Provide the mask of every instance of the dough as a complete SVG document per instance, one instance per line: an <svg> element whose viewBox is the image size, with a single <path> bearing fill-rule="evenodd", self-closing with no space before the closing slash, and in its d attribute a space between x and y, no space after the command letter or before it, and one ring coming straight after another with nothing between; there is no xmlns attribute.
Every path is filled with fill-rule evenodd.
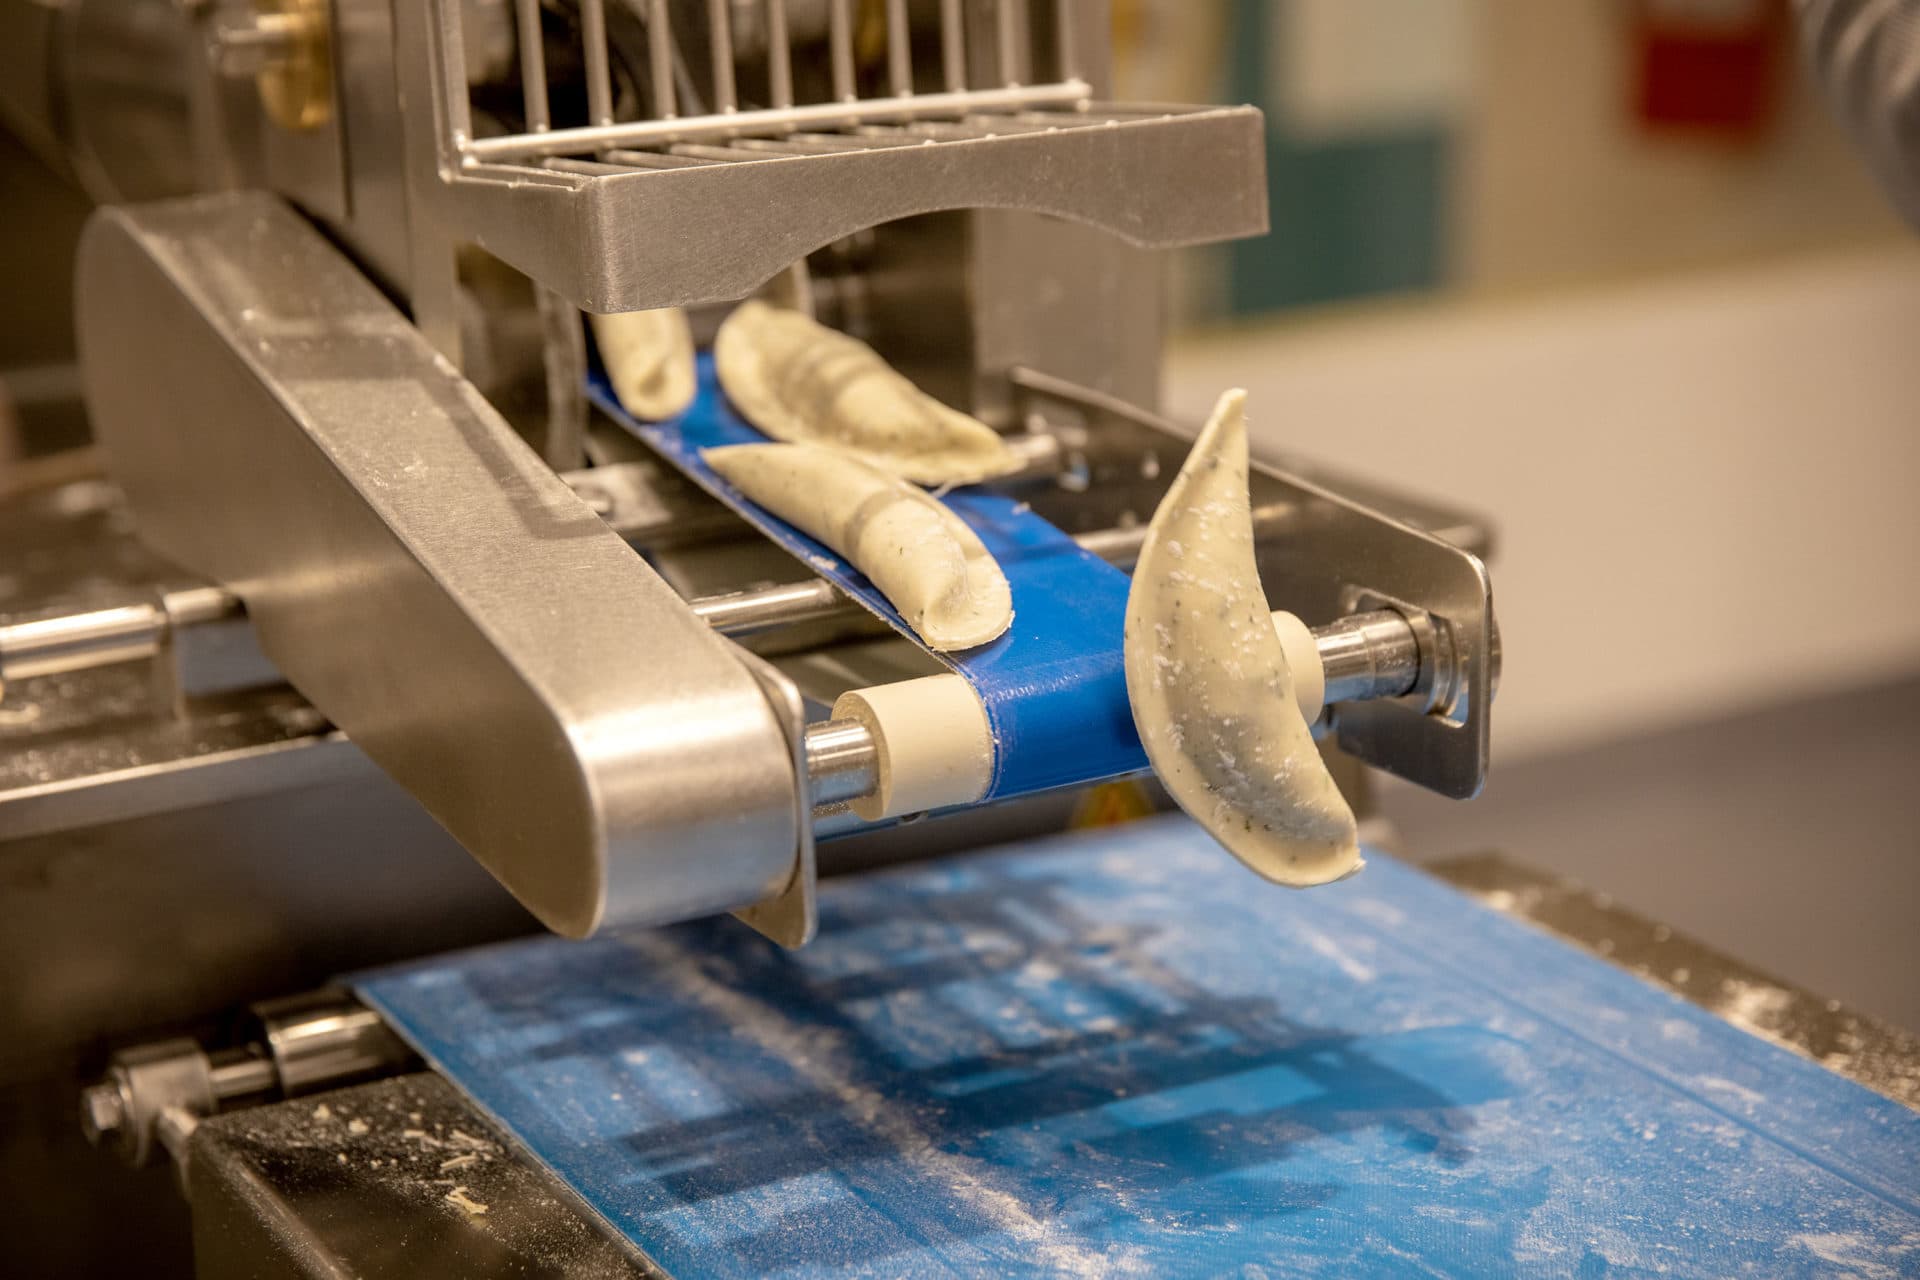
<svg viewBox="0 0 1920 1280"><path fill-rule="evenodd" d="M703 451L705 462L752 501L832 548L866 575L932 650L964 650L989 642L1008 630L1013 614L1009 583L991 554L961 518L925 492L846 453L809 443L724 446Z"/></svg>
<svg viewBox="0 0 1920 1280"><path fill-rule="evenodd" d="M1017 470L1021 461L993 429L923 393L863 343L796 312L751 299L735 309L719 330L714 354L721 384L730 400L751 423L777 441L826 445L846 450L889 473L926 485L975 483Z"/></svg>
<svg viewBox="0 0 1920 1280"><path fill-rule="evenodd" d="M1151 522L1129 589L1124 646L1125 675L1134 719L1150 761L1176 802L1232 853L1261 875L1281 884L1303 888L1342 879L1361 868L1354 815L1324 765L1296 700L1293 681L1258 580L1250 509L1244 390L1224 394Z"/></svg>
<svg viewBox="0 0 1920 1280"><path fill-rule="evenodd" d="M686 314L676 307L653 310L590 316L594 337L617 399L630 414L644 421L660 421L678 416L690 406L698 390L693 340Z"/></svg>

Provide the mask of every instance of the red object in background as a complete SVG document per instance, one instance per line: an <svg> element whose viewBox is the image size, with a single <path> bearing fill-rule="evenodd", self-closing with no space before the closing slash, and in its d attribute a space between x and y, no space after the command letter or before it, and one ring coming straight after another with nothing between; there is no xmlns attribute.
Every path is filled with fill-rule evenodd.
<svg viewBox="0 0 1920 1280"><path fill-rule="evenodd" d="M1706 135L1731 141L1756 141L1763 137L1774 115L1783 71L1782 46L1787 28L1784 0L1635 0L1634 37L1637 71L1637 113L1644 127L1657 134Z"/></svg>

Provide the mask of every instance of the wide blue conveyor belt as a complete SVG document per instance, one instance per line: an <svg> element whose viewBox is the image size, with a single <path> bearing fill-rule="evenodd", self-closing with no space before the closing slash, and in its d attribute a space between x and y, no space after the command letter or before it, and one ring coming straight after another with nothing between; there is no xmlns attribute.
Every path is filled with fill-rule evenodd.
<svg viewBox="0 0 1920 1280"><path fill-rule="evenodd" d="M819 940L792 953L725 919L575 944L542 937L359 977L359 992L577 1194L676 1277L1278 1275L1893 1276L1920 1273L1920 1116L1380 856L1355 880L1302 894L1262 885L1183 818L1174 817L821 885Z"/></svg>
<svg viewBox="0 0 1920 1280"><path fill-rule="evenodd" d="M972 527L999 562L1011 585L1015 617L1010 632L988 645L958 653L935 655L971 682L983 701L996 741L996 762L988 797L1005 797L1130 773L1147 767L1127 702L1121 648L1128 577L1075 545L1072 539L1011 496L972 486L945 494L944 501ZM701 448L768 441L729 406L718 385L709 353L699 356L699 396L686 415L663 423L640 422L623 411L598 365L589 378L589 393L599 407L793 554L911 639L911 629L866 578L820 543L749 502L701 461Z"/></svg>

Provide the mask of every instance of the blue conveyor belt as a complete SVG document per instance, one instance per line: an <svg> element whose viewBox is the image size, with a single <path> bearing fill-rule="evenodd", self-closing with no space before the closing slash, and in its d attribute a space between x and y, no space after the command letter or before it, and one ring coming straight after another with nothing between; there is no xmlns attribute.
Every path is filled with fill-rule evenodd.
<svg viewBox="0 0 1920 1280"><path fill-rule="evenodd" d="M581 943L531 938L360 977L359 992L582 1198L676 1277L1497 1275L1636 1276L1900 1276L1920 1272L1920 1116L1383 857L1351 881L1301 894L1263 885L1177 816L821 885L819 940L800 952L782 951L729 918Z"/></svg>
<svg viewBox="0 0 1920 1280"><path fill-rule="evenodd" d="M996 739L995 767L987 798L1006 797L1127 774L1147 767L1127 702L1121 648L1128 579L1014 498L979 486L945 494L944 502L972 527L999 562L1012 588L1014 619L1008 634L987 645L958 653L934 655L968 680L980 695ZM731 409L717 384L710 353L699 357L699 394L693 407L678 420L644 423L622 411L601 367L594 366L588 392L599 407L798 558L917 644L910 628L867 579L821 544L746 500L700 460L699 449L768 440Z"/></svg>

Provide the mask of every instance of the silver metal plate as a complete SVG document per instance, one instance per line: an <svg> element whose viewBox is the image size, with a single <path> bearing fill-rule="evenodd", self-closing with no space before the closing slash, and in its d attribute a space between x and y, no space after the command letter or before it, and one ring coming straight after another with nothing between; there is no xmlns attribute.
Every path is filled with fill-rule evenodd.
<svg viewBox="0 0 1920 1280"><path fill-rule="evenodd" d="M799 838L794 767L786 731L735 648L692 615L668 586L562 482L354 266L277 198L241 193L97 213L82 242L78 275L79 334L89 408L143 536L169 558L240 596L267 655L303 695L410 792L547 926L573 936L616 922L668 922L760 902L790 882Z"/></svg>

